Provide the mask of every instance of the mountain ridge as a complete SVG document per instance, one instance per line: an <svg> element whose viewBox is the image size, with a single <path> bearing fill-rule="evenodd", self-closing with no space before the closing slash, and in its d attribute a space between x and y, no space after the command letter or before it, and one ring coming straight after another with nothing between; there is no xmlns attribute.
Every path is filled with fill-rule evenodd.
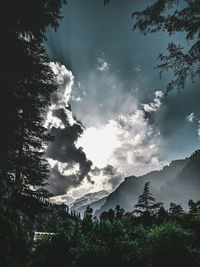
<svg viewBox="0 0 200 267"><path fill-rule="evenodd" d="M160 170L153 171L141 176L133 176L125 177L123 182L106 198L106 202L102 205L100 209L96 211L95 215L99 216L102 212L111 208L115 208L118 204L127 211L133 210L133 207L137 202L139 195L142 193L145 182L150 182L150 188L152 193L155 197L157 201L162 201L167 208L171 202L176 202L183 205L184 209L187 207L187 203L189 199L194 198L194 200L200 199L200 194L197 192L200 192L200 150L196 150L198 151L193 152L191 156L184 159L179 159L171 161L169 165L165 166ZM190 179L186 179L186 172L190 175ZM190 192L187 191L187 188L191 188ZM186 194L183 192L188 192Z"/></svg>

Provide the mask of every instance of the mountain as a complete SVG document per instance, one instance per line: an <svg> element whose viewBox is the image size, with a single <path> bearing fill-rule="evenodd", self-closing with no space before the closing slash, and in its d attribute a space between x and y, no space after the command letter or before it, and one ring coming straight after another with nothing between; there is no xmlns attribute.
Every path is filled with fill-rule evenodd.
<svg viewBox="0 0 200 267"><path fill-rule="evenodd" d="M102 199L104 199L109 193L105 190L101 190L101 191L93 193L89 193L80 198L76 199L70 206L71 211L72 210L75 210L81 213L83 213L85 211L86 207L92 203L93 203L93 207L95 207L95 204L99 209L99 204L100 206L104 203ZM97 203L100 199L101 200L100 204ZM96 205L95 203L96 202Z"/></svg>
<svg viewBox="0 0 200 267"><path fill-rule="evenodd" d="M118 188L109 195L107 197L105 202L97 212L96 210L96 215L100 215L104 211L110 208L114 208L118 204L127 211L132 211L134 206L137 202L139 195L142 193L145 182L149 181L151 193L155 196L156 200L164 203L167 208L171 202L175 202L182 205L186 209L189 198L195 200L200 199L200 150L193 153L190 157L185 159L172 161L169 166L165 166L162 170L158 171L153 171L145 175L137 177L136 176L132 176L125 178L123 182L118 186Z"/></svg>
<svg viewBox="0 0 200 267"><path fill-rule="evenodd" d="M160 194L160 199L165 202L164 200L170 198L171 202L177 202L177 203L182 205L186 208L187 208L187 204L189 199L193 199L195 201L200 200L200 150L197 150L188 158L186 166L181 170L173 180L169 181L163 186L161 187Z"/></svg>
<svg viewBox="0 0 200 267"><path fill-rule="evenodd" d="M106 201L107 196L106 198L106 196L96 201L89 204L90 206L93 210L93 214L95 214L97 210L99 210ZM84 215L84 213L88 205L84 205L84 206L79 207L76 211L80 213L82 219Z"/></svg>

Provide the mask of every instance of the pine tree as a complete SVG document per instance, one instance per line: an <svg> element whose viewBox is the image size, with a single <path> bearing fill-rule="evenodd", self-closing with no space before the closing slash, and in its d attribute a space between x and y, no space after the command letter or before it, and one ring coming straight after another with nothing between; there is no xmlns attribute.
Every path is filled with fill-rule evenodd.
<svg viewBox="0 0 200 267"><path fill-rule="evenodd" d="M151 193L150 192L150 182L146 182L144 186L143 194L139 196L138 201L139 202L135 205L133 206L136 208L133 212L133 213L137 213L141 215L151 215L162 206L162 203L158 202L159 203L155 203L155 199Z"/></svg>
<svg viewBox="0 0 200 267"><path fill-rule="evenodd" d="M0 77L2 90L1 117L2 130L1 135L0 176L0 186L2 199L10 197L12 193L15 198L23 194L27 194L31 195L35 194L35 189L44 185L48 177L48 170L47 165L42 156L42 151L45 145L51 139L47 131L43 126L44 112L47 107L50 103L50 94L56 90L53 73L49 65L49 59L41 42L45 39L45 33L46 27L51 26L56 29L61 18L60 13L61 5L67 1L63 0L51 0L47 1L37 0L26 1L12 2L12 9L7 1L3 1L3 5L0 12L7 13L6 18L1 14L0 19L1 20L0 27L3 37L0 46L1 50ZM34 19L37 13L37 21ZM40 194L37 191L36 195Z"/></svg>

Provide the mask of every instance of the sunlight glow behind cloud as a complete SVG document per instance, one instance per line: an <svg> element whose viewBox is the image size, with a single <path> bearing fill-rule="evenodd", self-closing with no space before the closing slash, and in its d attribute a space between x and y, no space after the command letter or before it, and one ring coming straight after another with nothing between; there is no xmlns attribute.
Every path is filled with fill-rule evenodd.
<svg viewBox="0 0 200 267"><path fill-rule="evenodd" d="M84 150L88 158L92 160L95 166L99 168L103 168L107 163L111 155L114 150L118 145L116 128L114 126L112 121L111 120L108 124L98 128L93 127L86 129L82 137L78 139L77 146L79 147L83 147Z"/></svg>

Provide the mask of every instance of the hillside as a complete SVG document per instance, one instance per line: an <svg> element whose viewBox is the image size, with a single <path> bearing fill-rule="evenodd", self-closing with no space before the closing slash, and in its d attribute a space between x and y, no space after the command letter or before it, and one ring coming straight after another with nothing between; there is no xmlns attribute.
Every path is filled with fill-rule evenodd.
<svg viewBox="0 0 200 267"><path fill-rule="evenodd" d="M186 159L172 161L169 166L165 166L162 170L158 171L153 171L145 175L137 177L136 176L132 176L125 178L123 182L119 185L117 189L108 196L105 203L96 213L97 216L102 212L110 208L114 208L118 204L127 211L131 211L133 209L133 205L136 204L138 197L141 193L143 189L145 182L150 181L151 185L151 191L158 201L162 201L166 207L172 202L176 202L183 205L186 209L188 200L192 198L192 199L197 200L200 195L200 151L198 150L192 154L189 158L184 158Z"/></svg>

